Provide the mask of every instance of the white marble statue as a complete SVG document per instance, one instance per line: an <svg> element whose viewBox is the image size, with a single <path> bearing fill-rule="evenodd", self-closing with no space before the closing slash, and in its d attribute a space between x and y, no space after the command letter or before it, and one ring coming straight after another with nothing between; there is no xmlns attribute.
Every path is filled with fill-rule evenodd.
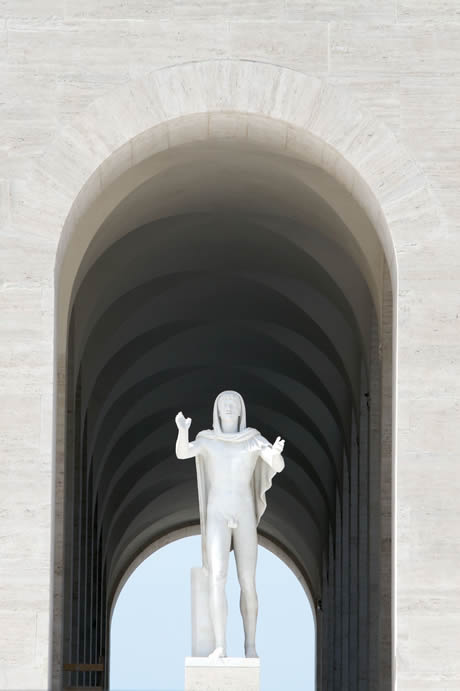
<svg viewBox="0 0 460 691"><path fill-rule="evenodd" d="M181 411L175 418L178 430L176 454L179 459L196 458L202 542L203 566L207 571L209 582L209 610L214 636L214 650L209 657L218 658L226 656L226 632L227 604L225 590L229 553L233 546L241 594L240 604L245 636L245 657L256 657L255 637L258 603L255 585L255 575L257 555L257 526L266 507L265 493L271 486L273 476L284 469L283 457L284 441L279 436L272 446L256 429L246 427L246 413L243 399L237 392L224 391L215 400L213 415L213 429L200 432L194 442L189 442L189 430L192 418L185 418Z"/></svg>

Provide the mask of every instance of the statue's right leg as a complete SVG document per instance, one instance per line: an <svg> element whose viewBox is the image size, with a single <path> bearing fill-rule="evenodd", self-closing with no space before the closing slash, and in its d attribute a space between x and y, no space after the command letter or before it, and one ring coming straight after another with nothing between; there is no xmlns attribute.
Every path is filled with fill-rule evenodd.
<svg viewBox="0 0 460 691"><path fill-rule="evenodd" d="M258 607L258 602L255 579L258 548L257 527L254 511L241 510L239 517L239 527L233 531L233 540L238 578L241 589L240 607L242 616L245 636L245 657L258 657L255 644Z"/></svg>
<svg viewBox="0 0 460 691"><path fill-rule="evenodd" d="M209 573L210 613L215 639L215 651L210 656L217 657L226 657L226 638L227 604L225 588L226 584L231 537L231 532L224 517L208 512L207 521L206 543Z"/></svg>

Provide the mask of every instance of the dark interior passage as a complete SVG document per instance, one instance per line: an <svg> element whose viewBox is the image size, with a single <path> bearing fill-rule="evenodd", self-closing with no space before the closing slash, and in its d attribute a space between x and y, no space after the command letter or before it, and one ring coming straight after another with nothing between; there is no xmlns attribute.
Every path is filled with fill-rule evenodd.
<svg viewBox="0 0 460 691"><path fill-rule="evenodd" d="M134 559L156 539L176 529L200 523L194 463L175 460L175 414L180 410L193 418L191 435L212 425L212 403L221 389L237 389L246 400L248 423L273 442L278 434L285 438L286 469L274 482L259 532L292 558L307 583L317 610L318 648L317 675L318 689L358 689L379 688L372 684L373 666L379 658L381 629L374 622L380 606L379 574L381 562L378 508L380 500L381 377L378 342L378 320L368 285L353 257L316 221L307 226L293 217L228 210L184 213L159 219L135 228L108 246L81 277L70 317L67 402L65 630L64 663L89 664L88 671L65 671L65 687L107 685L109 616L115 592Z"/></svg>

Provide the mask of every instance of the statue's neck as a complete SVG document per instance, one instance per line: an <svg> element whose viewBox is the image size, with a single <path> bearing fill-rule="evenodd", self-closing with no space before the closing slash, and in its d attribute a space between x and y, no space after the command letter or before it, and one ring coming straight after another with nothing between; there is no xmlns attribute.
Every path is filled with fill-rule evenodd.
<svg viewBox="0 0 460 691"><path fill-rule="evenodd" d="M220 422L222 431L227 434L233 433L237 433L238 431L238 419L234 420L222 419L221 417Z"/></svg>

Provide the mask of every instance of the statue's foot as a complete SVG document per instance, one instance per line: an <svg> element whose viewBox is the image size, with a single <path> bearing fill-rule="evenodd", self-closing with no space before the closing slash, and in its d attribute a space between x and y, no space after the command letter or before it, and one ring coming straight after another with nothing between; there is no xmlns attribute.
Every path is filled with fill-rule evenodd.
<svg viewBox="0 0 460 691"><path fill-rule="evenodd" d="M256 651L255 645L249 645L245 647L245 657L248 658L258 658L258 655Z"/></svg>
<svg viewBox="0 0 460 691"><path fill-rule="evenodd" d="M226 657L225 649L224 648L219 646L207 657L210 659L217 659L221 658Z"/></svg>

